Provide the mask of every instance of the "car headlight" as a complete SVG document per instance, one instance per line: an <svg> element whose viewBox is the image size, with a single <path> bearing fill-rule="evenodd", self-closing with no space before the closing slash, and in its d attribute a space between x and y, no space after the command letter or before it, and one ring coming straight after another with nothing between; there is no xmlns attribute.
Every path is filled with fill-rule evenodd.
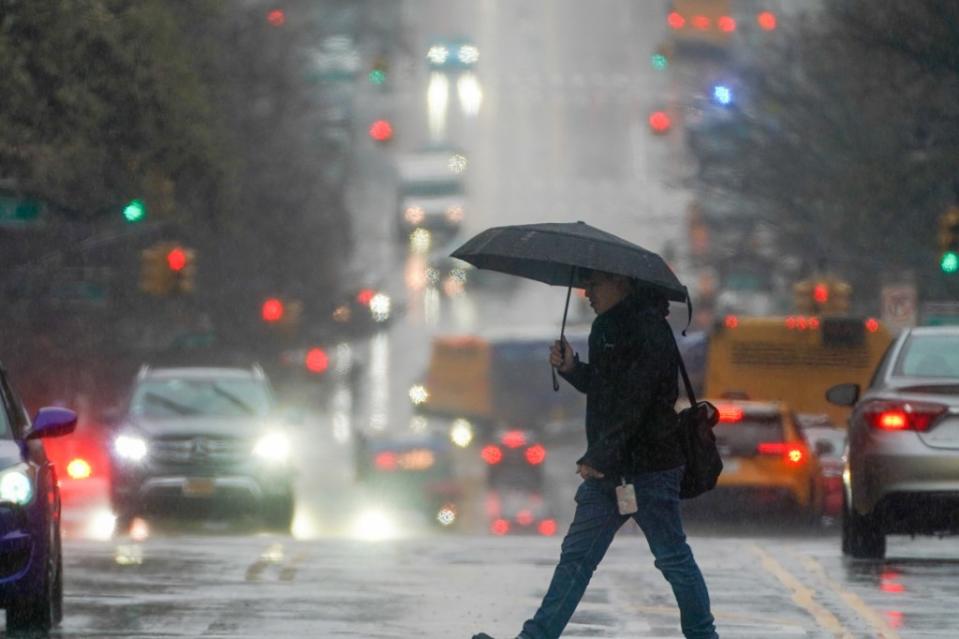
<svg viewBox="0 0 959 639"><path fill-rule="evenodd" d="M264 460L272 462L285 462L289 457L291 448L289 439L283 433L269 433L260 437L255 444L253 451L254 455Z"/></svg>
<svg viewBox="0 0 959 639"><path fill-rule="evenodd" d="M119 458L126 461L136 462L140 462L146 457L148 450L148 446L146 440L140 436L132 435L118 435L114 441L114 451Z"/></svg>
<svg viewBox="0 0 959 639"><path fill-rule="evenodd" d="M29 503L33 496L33 483L25 465L21 464L0 474L0 502L7 502L19 505L25 505Z"/></svg>

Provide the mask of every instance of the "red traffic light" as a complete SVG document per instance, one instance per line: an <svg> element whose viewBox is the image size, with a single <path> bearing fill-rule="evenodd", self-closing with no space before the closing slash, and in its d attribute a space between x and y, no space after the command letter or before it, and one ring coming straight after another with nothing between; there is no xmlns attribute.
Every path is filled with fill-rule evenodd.
<svg viewBox="0 0 959 639"><path fill-rule="evenodd" d="M304 363L307 370L313 373L318 374L324 373L329 368L329 359L326 353L323 349L317 347L309 349L306 354Z"/></svg>
<svg viewBox="0 0 959 639"><path fill-rule="evenodd" d="M656 111L649 115L648 122L650 127L653 132L659 134L666 133L670 129L672 124L670 116L665 111Z"/></svg>
<svg viewBox="0 0 959 639"><path fill-rule="evenodd" d="M757 17L757 22L760 27L761 28L766 31L771 31L776 29L777 25L777 18L772 12L766 11L758 14Z"/></svg>
<svg viewBox="0 0 959 639"><path fill-rule="evenodd" d="M181 248L177 247L172 249L167 253L166 260L168 267L175 272L179 272L184 269L187 263L187 256L185 251Z"/></svg>
<svg viewBox="0 0 959 639"><path fill-rule="evenodd" d="M369 134L372 139L378 142L385 142L393 138L393 130L391 124L386 120L376 120L370 127Z"/></svg>
<svg viewBox="0 0 959 639"><path fill-rule="evenodd" d="M279 321L283 318L285 310L283 302L276 298L270 298L265 300L261 308L261 316L264 322L274 323Z"/></svg>
<svg viewBox="0 0 959 639"><path fill-rule="evenodd" d="M267 20L269 24L275 27L279 27L284 25L286 21L286 16L284 11L280 9L275 9L267 12Z"/></svg>

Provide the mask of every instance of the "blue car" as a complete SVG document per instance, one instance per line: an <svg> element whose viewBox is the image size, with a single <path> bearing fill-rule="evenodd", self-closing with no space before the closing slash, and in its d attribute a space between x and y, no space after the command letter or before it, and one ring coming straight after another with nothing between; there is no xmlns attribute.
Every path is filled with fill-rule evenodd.
<svg viewBox="0 0 959 639"><path fill-rule="evenodd" d="M77 415L63 408L42 408L31 423L21 402L11 388L5 371L0 365L0 606L6 608L7 629L48 630L62 619L62 561L60 537L60 498L54 466L47 460L40 439L68 434L76 427Z"/></svg>

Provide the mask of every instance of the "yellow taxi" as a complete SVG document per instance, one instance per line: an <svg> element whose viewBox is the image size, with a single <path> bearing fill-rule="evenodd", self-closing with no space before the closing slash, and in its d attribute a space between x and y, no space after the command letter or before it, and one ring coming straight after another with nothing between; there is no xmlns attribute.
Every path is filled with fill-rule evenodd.
<svg viewBox="0 0 959 639"><path fill-rule="evenodd" d="M820 463L814 451L804 437L791 410L782 402L735 400L713 400L719 411L719 421L714 429L724 466L716 488L700 498L703 502L732 509L738 512L780 510L784 513L799 514L812 521L818 520L822 513L823 491Z"/></svg>

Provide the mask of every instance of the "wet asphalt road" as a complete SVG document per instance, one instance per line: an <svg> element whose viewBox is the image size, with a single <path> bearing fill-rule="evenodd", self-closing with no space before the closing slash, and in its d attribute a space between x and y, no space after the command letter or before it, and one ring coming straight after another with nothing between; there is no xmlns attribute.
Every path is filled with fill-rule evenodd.
<svg viewBox="0 0 959 639"><path fill-rule="evenodd" d="M368 638L467 637L477 630L511 638L544 591L559 551L560 538L441 535L375 543L333 538L304 541L246 532L177 534L174 530L139 543L124 538L108 542L70 541L66 543L65 621L53 637L364 637ZM824 637L947 638L956 636L955 614L950 605L959 595L959 554L954 541L893 539L886 562L844 561L835 535L809 534L793 536L771 530L752 532L741 527L734 536L691 535L691 542L711 590L715 615L723 637ZM624 527L596 575L565 637L680 638L672 594L654 567L642 536Z"/></svg>

